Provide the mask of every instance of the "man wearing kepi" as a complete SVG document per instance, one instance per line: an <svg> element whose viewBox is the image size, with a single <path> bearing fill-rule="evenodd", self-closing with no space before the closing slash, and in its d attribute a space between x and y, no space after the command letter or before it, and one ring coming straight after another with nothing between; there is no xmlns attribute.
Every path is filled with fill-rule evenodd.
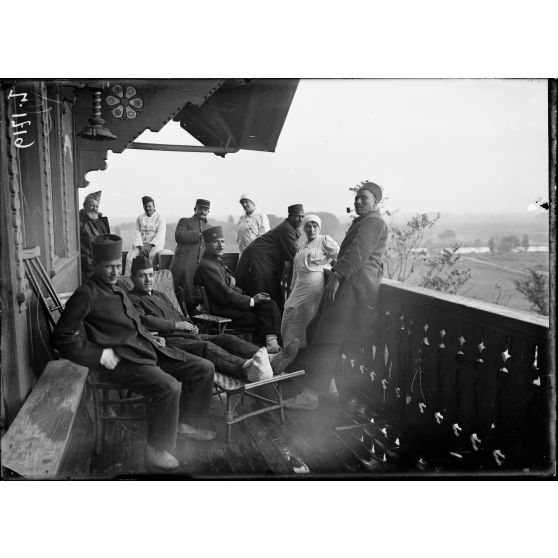
<svg viewBox="0 0 558 558"><path fill-rule="evenodd" d="M247 294L252 296L260 292L267 292L281 309L283 305L283 298L281 290L281 284L284 278L292 274L292 262L298 247L298 240L301 235L300 228L304 215L304 207L300 204L288 206L288 217L276 227L257 238L247 247L240 258L236 272L238 286Z"/></svg>
<svg viewBox="0 0 558 558"><path fill-rule="evenodd" d="M203 232L206 249L195 275L194 283L205 287L213 311L220 316L231 318L233 327L246 328L251 329L256 336L264 340L267 351L271 354L278 353L280 349L277 337L280 332L281 320L280 314L277 304L269 298L267 293L260 292L251 296L244 294L242 290L235 286L235 278L231 271L223 264L222 259L224 252L225 241L222 228L218 226L207 229Z"/></svg>
<svg viewBox="0 0 558 558"><path fill-rule="evenodd" d="M170 268L173 275L176 292L182 291L182 298L189 312L195 307L193 280L196 269L204 250L202 231L208 228L207 216L210 210L210 201L205 199L196 199L193 216L189 218L180 218L175 231L176 249Z"/></svg>
<svg viewBox="0 0 558 558"><path fill-rule="evenodd" d="M198 334L198 328L186 317L178 311L164 293L153 290L154 270L148 258L137 256L132 263L132 279L134 287L128 295L138 311L141 321L147 329L157 331L165 340L167 346L172 346L211 361L219 372L248 381L256 381L265 380L283 372L296 355L298 345L292 343L285 351L269 356L265 347L260 348L233 335L226 334L216 335Z"/></svg>
<svg viewBox="0 0 558 558"><path fill-rule="evenodd" d="M79 213L80 239L81 265L81 273L82 283L84 283L92 276L95 265L93 258L91 243L96 236L110 233L110 228L108 218L102 215L99 211L99 207L101 196L101 190L93 193L88 194L84 200L83 207Z"/></svg>
<svg viewBox="0 0 558 558"><path fill-rule="evenodd" d="M383 256L385 252L388 235L388 228L377 208L382 196L382 189L377 184L366 181L361 184L355 198L354 206L358 216L351 225L341 245L332 275L326 286L316 316L307 329L309 351L304 390L298 395L285 401L286 408L312 410L318 407L320 394L326 393L334 373L341 349L364 347L370 337L376 314L377 299L383 273Z"/></svg>
<svg viewBox="0 0 558 558"><path fill-rule="evenodd" d="M95 267L92 279L77 289L69 300L53 332L52 343L63 356L79 364L98 371L101 380L113 382L143 394L147 399L147 424L148 430L145 460L147 467L165 470L176 469L180 464L172 454L176 444L177 433L197 440L211 440L216 433L200 428L201 422L208 414L213 385L214 367L212 363L171 347L167 347L142 326L139 316L124 291L115 284L121 271L122 239L114 234L97 236L92 243ZM86 335L81 333L82 324Z"/></svg>

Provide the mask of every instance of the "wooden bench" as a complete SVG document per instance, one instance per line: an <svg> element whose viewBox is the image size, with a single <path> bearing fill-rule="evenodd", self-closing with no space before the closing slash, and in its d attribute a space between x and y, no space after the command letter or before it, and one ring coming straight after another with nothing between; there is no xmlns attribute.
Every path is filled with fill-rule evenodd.
<svg viewBox="0 0 558 558"><path fill-rule="evenodd" d="M66 360L58 360L49 362L17 415L2 439L1 446L3 467L26 479L55 479L63 460L68 440L85 387L88 373L88 369Z"/></svg>

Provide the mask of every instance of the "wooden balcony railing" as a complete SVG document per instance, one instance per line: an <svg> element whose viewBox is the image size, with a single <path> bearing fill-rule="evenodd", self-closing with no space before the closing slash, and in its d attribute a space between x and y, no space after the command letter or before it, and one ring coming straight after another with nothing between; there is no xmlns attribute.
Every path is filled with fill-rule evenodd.
<svg viewBox="0 0 558 558"><path fill-rule="evenodd" d="M549 318L384 279L379 300L379 323L368 346L341 356L346 383L365 397L373 414L394 424L385 433L385 445L395 449L394 453L420 463L434 463L436 470L535 472L551 472L555 452L554 373L547 364Z"/></svg>

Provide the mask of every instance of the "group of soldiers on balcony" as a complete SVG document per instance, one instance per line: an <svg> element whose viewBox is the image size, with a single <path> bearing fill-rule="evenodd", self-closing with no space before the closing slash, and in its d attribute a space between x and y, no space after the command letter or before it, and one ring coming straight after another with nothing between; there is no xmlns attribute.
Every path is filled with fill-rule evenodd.
<svg viewBox="0 0 558 558"><path fill-rule="evenodd" d="M100 191L86 196L80 215L82 284L72 295L53 333L53 344L63 356L97 371L100 376L147 396L147 441L145 459L147 467L159 470L175 470L180 464L173 454L178 436L198 440L212 440L215 436L208 419L215 370L249 382L270 378L294 366L305 368L304 380L292 387L292 396L283 403L288 410L318 410L321 397L329 391L341 350L364 345L374 325L376 302L383 271L382 258L387 243L387 227L377 207L383 191L375 182L361 183L354 201L356 215L340 247L330 236L320 235L321 221L317 215L305 215L302 204L289 205L287 218L270 231L268 217L256 211L254 196L242 193L240 201L245 213L239 221L237 241L241 255L235 274L223 262L225 240L222 227L207 224L210 200L197 199L192 217L180 219L175 232L177 245L171 265L176 291L184 303L184 312L179 312L164 294L153 289L155 258L164 247L166 226L151 197L142 197L144 212L137 220L133 243L124 266L134 285L130 293L116 284L122 271L122 238L111 233L108 221L99 211ZM230 334L212 335L200 334L187 312L195 306L194 285L204 286L213 312L231 319L233 328L249 332L252 342ZM323 270L331 265L332 269L327 282ZM302 227L307 241L300 240Z"/></svg>

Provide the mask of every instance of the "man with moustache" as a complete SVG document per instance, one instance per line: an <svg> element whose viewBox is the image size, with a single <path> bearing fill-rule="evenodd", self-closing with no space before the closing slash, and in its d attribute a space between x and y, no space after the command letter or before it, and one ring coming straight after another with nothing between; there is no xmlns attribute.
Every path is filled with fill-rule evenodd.
<svg viewBox="0 0 558 558"><path fill-rule="evenodd" d="M213 311L218 315L232 319L232 327L251 330L256 338L265 343L266 350L271 354L278 353L281 349L278 342L278 335L280 335L281 318L279 309L276 303L264 292L257 293L252 296L245 294L235 283L234 275L222 262L224 251L225 241L222 228L218 226L203 231L206 250L196 272L194 280L195 284L204 286ZM298 338L296 342L298 349Z"/></svg>

